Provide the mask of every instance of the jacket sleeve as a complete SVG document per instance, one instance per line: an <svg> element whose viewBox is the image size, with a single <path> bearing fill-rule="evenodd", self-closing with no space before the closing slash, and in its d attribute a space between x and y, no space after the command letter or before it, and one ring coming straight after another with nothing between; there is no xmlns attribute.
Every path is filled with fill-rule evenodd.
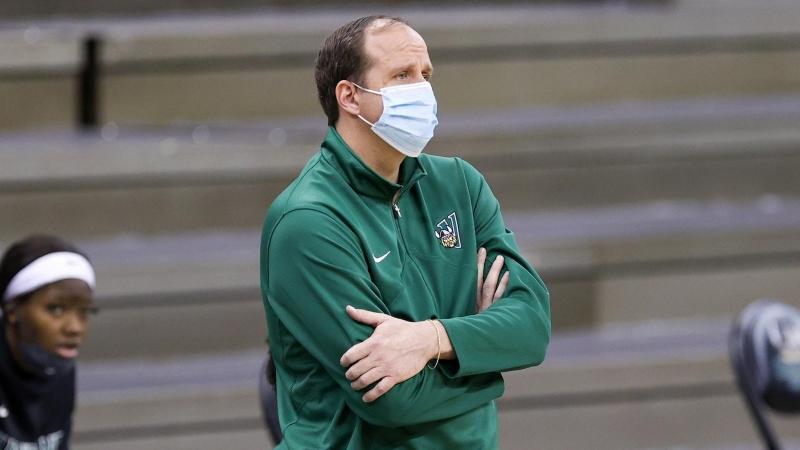
<svg viewBox="0 0 800 450"><path fill-rule="evenodd" d="M510 272L509 281L504 296L480 314L440 320L447 331L457 356L457 362L445 365L447 375L457 377L489 372L515 370L540 364L544 359L551 332L549 292L538 274L521 255L512 232L506 229L497 200L481 174L466 162L459 160L463 167L472 202L477 246L487 248L487 261L485 269L487 273L492 262L499 254L505 258L505 268Z"/></svg>
<svg viewBox="0 0 800 450"><path fill-rule="evenodd" d="M501 397L504 387L499 373L477 375L458 379L447 376L438 368L434 370L426 368L413 377L395 386L372 404L361 401L362 393L352 389L339 362L342 355L352 346L367 339L372 333L372 328L354 321L345 312L346 305L378 312L389 313L369 275L366 260L355 234L340 222L319 211L307 209L292 211L283 216L274 228L265 249L266 263L261 277L267 277L266 294L270 307L281 323L325 369L344 392L347 405L365 421L380 426L397 427L454 417Z"/></svg>

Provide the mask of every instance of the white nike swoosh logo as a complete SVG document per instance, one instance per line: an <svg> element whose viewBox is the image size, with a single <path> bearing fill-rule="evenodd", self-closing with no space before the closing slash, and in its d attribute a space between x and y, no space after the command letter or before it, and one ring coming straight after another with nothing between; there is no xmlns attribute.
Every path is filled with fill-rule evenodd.
<svg viewBox="0 0 800 450"><path fill-rule="evenodd" d="M372 256L375 263L379 263L383 261L391 252L392 251L387 251L385 254L379 257Z"/></svg>

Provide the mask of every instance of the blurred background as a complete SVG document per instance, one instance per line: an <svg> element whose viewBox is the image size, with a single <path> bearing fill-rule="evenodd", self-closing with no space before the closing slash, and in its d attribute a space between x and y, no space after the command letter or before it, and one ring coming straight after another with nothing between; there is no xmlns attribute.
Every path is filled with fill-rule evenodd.
<svg viewBox="0 0 800 450"><path fill-rule="evenodd" d="M427 41L436 72L433 84L439 102L440 126L427 152L465 157L486 175L520 244L551 289L555 338L544 366L508 374L499 413L503 449L748 449L760 447L729 369L726 340L732 318L756 298L776 298L800 306L800 4L794 0L709 0L478 2L452 0L425 4L401 0L374 2L296 0L115 0L9 0L0 6L0 248L34 231L53 233L75 242L91 256L98 270L100 315L94 318L80 364L75 450L270 448L259 413L257 375L266 352L266 331L258 285L258 250L261 222L270 203L317 149L327 129L312 79L313 60L326 35L357 16L382 12L406 17ZM798 422L783 418L776 423L781 437L800 442Z"/></svg>

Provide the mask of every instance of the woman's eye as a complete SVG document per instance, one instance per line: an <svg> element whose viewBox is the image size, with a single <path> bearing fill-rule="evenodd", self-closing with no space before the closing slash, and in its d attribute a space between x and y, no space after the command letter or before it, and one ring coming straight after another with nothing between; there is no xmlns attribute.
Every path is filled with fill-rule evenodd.
<svg viewBox="0 0 800 450"><path fill-rule="evenodd" d="M95 306L91 306L93 307L85 307L80 309L80 314L84 317L90 316L91 315L95 315L99 312L99 308Z"/></svg>
<svg viewBox="0 0 800 450"><path fill-rule="evenodd" d="M403 73L399 73L396 77L402 80L407 79L408 77L408 73L406 72L401 72Z"/></svg>
<svg viewBox="0 0 800 450"><path fill-rule="evenodd" d="M65 310L64 306L59 304L51 304L47 305L47 311L52 314L56 316L59 316L63 314Z"/></svg>

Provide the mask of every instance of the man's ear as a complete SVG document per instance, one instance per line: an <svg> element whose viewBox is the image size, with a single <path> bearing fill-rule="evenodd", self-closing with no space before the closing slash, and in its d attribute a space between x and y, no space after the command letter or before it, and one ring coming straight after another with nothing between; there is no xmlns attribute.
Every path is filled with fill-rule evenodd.
<svg viewBox="0 0 800 450"><path fill-rule="evenodd" d="M340 108L345 111L355 116L356 115L360 114L360 107L357 101L357 89L352 82L346 80L342 80L337 83L335 90L336 98Z"/></svg>

